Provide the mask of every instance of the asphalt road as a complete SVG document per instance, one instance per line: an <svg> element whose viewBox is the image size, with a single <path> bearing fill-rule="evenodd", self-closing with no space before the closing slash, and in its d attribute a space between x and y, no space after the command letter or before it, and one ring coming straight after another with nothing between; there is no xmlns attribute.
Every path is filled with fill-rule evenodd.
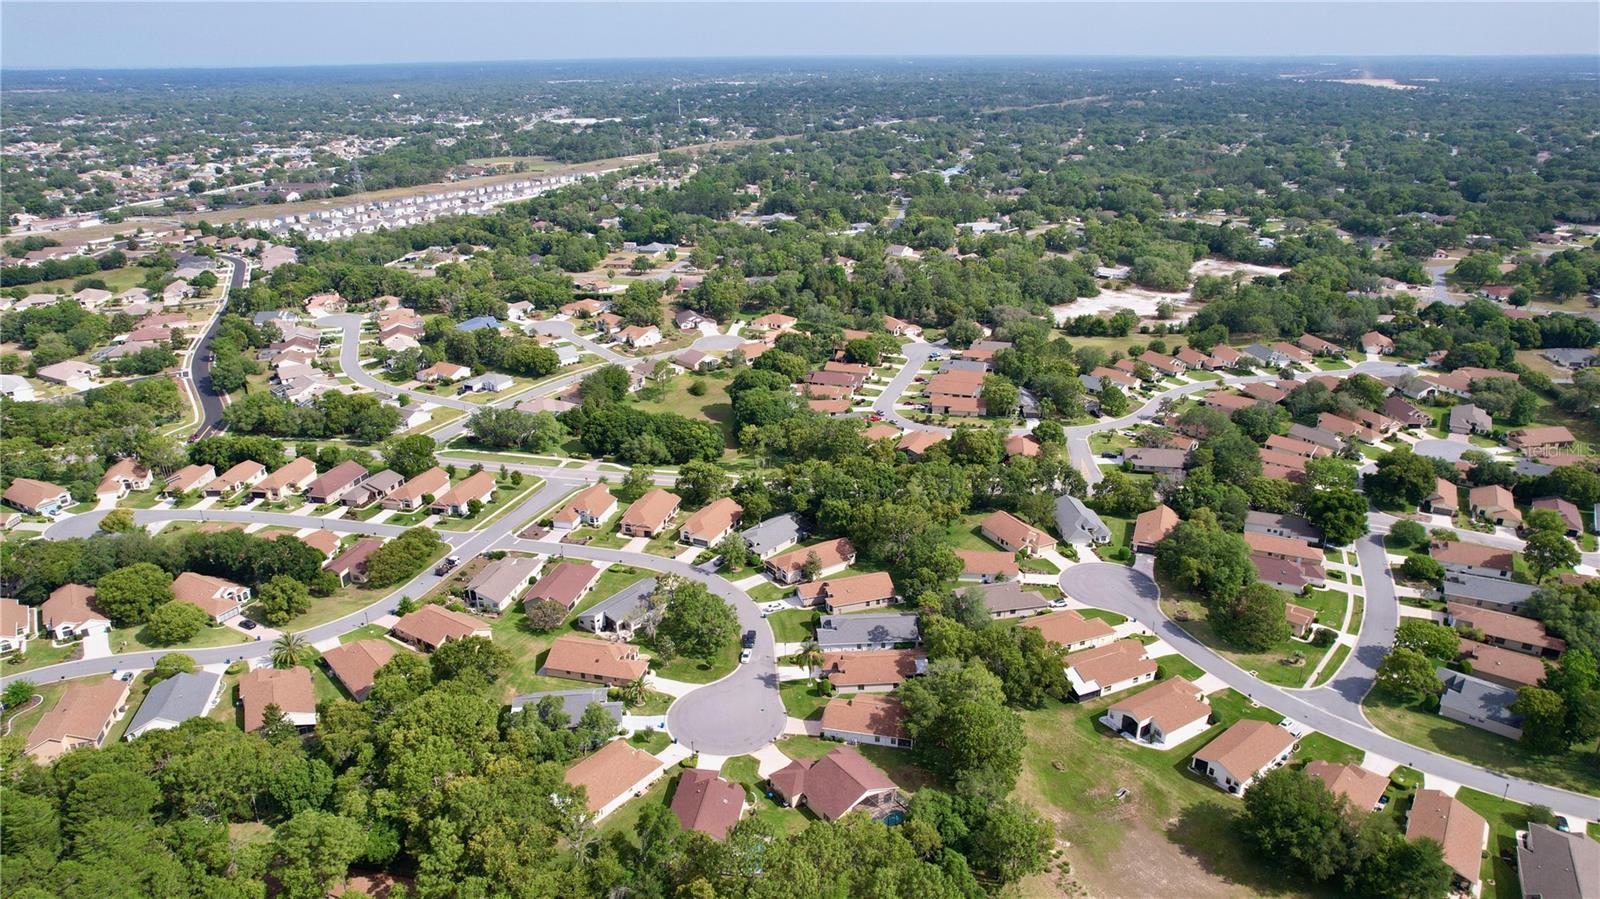
<svg viewBox="0 0 1600 899"><path fill-rule="evenodd" d="M190 382L194 387L201 410L201 420L195 432L195 437L203 437L213 432L222 430L223 398L214 391L212 384L210 355L213 340L219 328L231 292L245 287L249 280L249 262L240 256L219 256L233 264L227 293L224 297L222 307L213 318L189 358Z"/></svg>
<svg viewBox="0 0 1600 899"><path fill-rule="evenodd" d="M1359 697L1370 680L1368 665L1346 666L1337 679L1346 683L1304 690L1283 689L1264 683L1224 659L1168 619L1158 607L1159 590L1149 575L1109 562L1074 565L1061 573L1060 589L1080 602L1114 611L1144 624L1196 665L1257 702L1333 738L1445 780L1529 804L1543 804L1557 811L1590 820L1600 817L1600 799L1498 773L1391 738L1371 726L1359 712ZM1370 589L1375 581L1386 582L1386 577L1372 577L1363 564L1363 577L1369 591L1357 655L1370 659L1368 647L1386 652L1385 640L1391 641L1397 612L1391 589L1386 600Z"/></svg>

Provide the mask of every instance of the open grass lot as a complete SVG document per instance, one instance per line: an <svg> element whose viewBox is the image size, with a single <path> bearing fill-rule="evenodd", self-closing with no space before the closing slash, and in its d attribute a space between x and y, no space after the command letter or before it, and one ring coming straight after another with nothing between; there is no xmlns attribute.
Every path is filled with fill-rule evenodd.
<svg viewBox="0 0 1600 899"><path fill-rule="evenodd" d="M110 648L116 653L155 649L195 649L245 643L251 640L237 630L221 626L209 626L204 628L192 639L183 643L170 646L160 646L146 642L143 625L137 627L114 628L109 635Z"/></svg>
<svg viewBox="0 0 1600 899"><path fill-rule="evenodd" d="M1334 647L1332 655L1316 678L1312 686L1321 686L1329 682L1337 673L1349 654L1351 648L1347 645L1341 644Z"/></svg>
<svg viewBox="0 0 1600 899"><path fill-rule="evenodd" d="M1514 741L1462 723L1394 702L1374 691L1363 702L1363 710L1372 724L1392 736L1423 748L1455 757L1492 770L1559 787L1592 795L1600 794L1600 777L1584 752L1572 751L1556 756L1530 756Z"/></svg>
<svg viewBox="0 0 1600 899"><path fill-rule="evenodd" d="M783 599L794 592L795 588L791 587L780 586L769 581L766 581L746 591L757 604Z"/></svg>
<svg viewBox="0 0 1600 899"><path fill-rule="evenodd" d="M812 639L822 613L813 609L792 609L767 615L767 620L773 631L775 641L779 643L797 643Z"/></svg>
<svg viewBox="0 0 1600 899"><path fill-rule="evenodd" d="M705 374L680 374L666 382L645 388L640 394L648 394L650 398L640 398L633 404L642 410L652 412L672 412L692 419L712 422L722 430L727 446L733 446L731 401L727 393L728 375L722 371ZM688 387L695 382L704 382L707 391L701 396L691 394ZM661 395L655 396L654 389L659 389Z"/></svg>
<svg viewBox="0 0 1600 899"><path fill-rule="evenodd" d="M1336 630L1340 629L1344 621L1345 611L1348 604L1348 594L1330 589L1309 589L1301 596L1288 598L1289 602L1318 612L1317 624Z"/></svg>
<svg viewBox="0 0 1600 899"><path fill-rule="evenodd" d="M386 637L388 630L380 625L368 624L342 634L339 638L341 645L365 639L381 639Z"/></svg>
<svg viewBox="0 0 1600 899"><path fill-rule="evenodd" d="M81 658L81 641L66 644L58 646L52 644L51 639L47 636L30 640L26 652L20 655L14 654L7 657L0 669L0 674L8 675L31 670L65 661Z"/></svg>
<svg viewBox="0 0 1600 899"><path fill-rule="evenodd" d="M679 656L659 665L652 661L652 669L658 677L690 683L709 683L727 675L737 667L741 648L736 638L709 659L704 660Z"/></svg>
<svg viewBox="0 0 1600 899"><path fill-rule="evenodd" d="M1002 548L981 536L979 525L991 513L982 512L961 516L946 527L940 538L941 542L953 549L962 550L996 551Z"/></svg>
<svg viewBox="0 0 1600 899"><path fill-rule="evenodd" d="M1162 606L1165 613L1179 626L1235 665L1265 682L1288 687L1301 687L1328 649L1286 638L1266 652L1256 653L1243 653L1232 650L1214 631L1206 619L1206 609L1199 602L1162 599ZM1294 665L1285 663L1295 652L1303 655L1303 664ZM1190 615L1187 621L1178 620L1176 615L1180 608Z"/></svg>
<svg viewBox="0 0 1600 899"><path fill-rule="evenodd" d="M1059 837L1071 846L1067 851L1077 889L1050 890L1046 874L1023 884L1024 895L1128 895L1169 896L1318 895L1303 884L1251 856L1233 832L1233 821L1242 805L1188 770L1190 755L1243 716L1276 722L1281 717L1230 690L1210 697L1221 723L1185 744L1166 751L1143 748L1114 735L1095 721L1114 699L1099 699L1080 704L1052 704L1023 714L1027 740L1017 794L1058 823ZM1119 802L1117 790L1126 788L1130 794Z"/></svg>
<svg viewBox="0 0 1600 899"><path fill-rule="evenodd" d="M816 718L820 718L822 710L831 698L822 694L817 681L808 680L789 681L780 685L779 691L788 715L802 720Z"/></svg>

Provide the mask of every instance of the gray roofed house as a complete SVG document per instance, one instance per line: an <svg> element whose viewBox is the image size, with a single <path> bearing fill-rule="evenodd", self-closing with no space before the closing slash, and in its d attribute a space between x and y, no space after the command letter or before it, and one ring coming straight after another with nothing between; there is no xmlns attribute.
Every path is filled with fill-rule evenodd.
<svg viewBox="0 0 1600 899"><path fill-rule="evenodd" d="M1544 824L1530 823L1526 832L1517 835L1517 870L1520 880L1522 896L1543 899L1593 899L1600 896L1600 844L1581 833L1564 832Z"/></svg>
<svg viewBox="0 0 1600 899"><path fill-rule="evenodd" d="M339 501L343 504L355 509L385 498L405 482L405 477L390 469L386 469L369 477L349 490Z"/></svg>
<svg viewBox="0 0 1600 899"><path fill-rule="evenodd" d="M1447 718L1471 725L1513 739L1519 739L1521 735L1522 717L1509 711L1508 706L1516 700L1518 694L1515 690L1472 676L1440 667L1435 671L1446 686L1440 700L1439 714Z"/></svg>
<svg viewBox="0 0 1600 899"><path fill-rule="evenodd" d="M490 372L467 380L462 385L462 391L493 392L500 392L512 386L515 378L506 374L495 372Z"/></svg>
<svg viewBox="0 0 1600 899"><path fill-rule="evenodd" d="M1516 474L1521 477L1542 477L1550 474L1555 470L1555 466L1524 457L1518 456L1513 467Z"/></svg>
<svg viewBox="0 0 1600 899"><path fill-rule="evenodd" d="M1288 433L1290 438L1312 443L1337 452L1342 450L1345 442L1337 435L1322 429L1296 423L1292 425Z"/></svg>
<svg viewBox="0 0 1600 899"><path fill-rule="evenodd" d="M952 359L944 362L938 370L938 374L950 371L962 371L982 373L989 371L990 365L983 360L963 359Z"/></svg>
<svg viewBox="0 0 1600 899"><path fill-rule="evenodd" d="M1517 611L1538 588L1532 585L1518 583L1504 579L1465 574L1450 573L1442 583L1442 593L1447 600L1502 611Z"/></svg>
<svg viewBox="0 0 1600 899"><path fill-rule="evenodd" d="M222 679L220 674L203 671L176 674L158 683L150 689L145 699L130 721L124 736L128 740L132 740L149 731L171 729L190 719L205 716L219 699Z"/></svg>
<svg viewBox="0 0 1600 899"><path fill-rule="evenodd" d="M804 536L806 531L799 517L794 512L768 519L746 530L742 534L750 550L760 558L765 559L799 542Z"/></svg>
<svg viewBox="0 0 1600 899"><path fill-rule="evenodd" d="M1485 434L1493 431L1492 419L1487 412L1473 404L1464 404L1452 407L1449 412L1448 429L1451 433L1464 434Z"/></svg>
<svg viewBox="0 0 1600 899"><path fill-rule="evenodd" d="M1261 364L1281 367L1288 364L1292 361L1288 356L1281 352L1258 343L1253 343L1242 350L1244 355L1251 357Z"/></svg>
<svg viewBox="0 0 1600 899"><path fill-rule="evenodd" d="M280 322L294 323L298 321L298 315L292 311L284 310L266 310L257 312L252 317L252 324L259 328L273 323Z"/></svg>
<svg viewBox="0 0 1600 899"><path fill-rule="evenodd" d="M542 568L544 562L534 557L508 556L492 562L476 575L467 585L465 595L468 605L481 610L496 612L503 611L519 598Z"/></svg>
<svg viewBox="0 0 1600 899"><path fill-rule="evenodd" d="M568 344L562 344L552 348L557 356L559 365L564 366L575 364L579 362L582 354L578 347Z"/></svg>
<svg viewBox="0 0 1600 899"><path fill-rule="evenodd" d="M1047 610L1050 602L1038 592L1023 590L1021 584L1015 580L995 583L971 586L962 591L975 590L981 594L984 605L992 618L1022 617Z"/></svg>
<svg viewBox="0 0 1600 899"><path fill-rule="evenodd" d="M1246 516L1244 530L1248 533L1257 533L1303 540L1309 543L1315 543L1322 539L1322 533L1308 521L1297 516L1260 511L1249 511Z"/></svg>
<svg viewBox="0 0 1600 899"><path fill-rule="evenodd" d="M816 632L818 647L824 651L861 651L893 648L902 645L919 643L918 615L912 613L863 613L843 615L825 615L820 619Z"/></svg>
<svg viewBox="0 0 1600 899"><path fill-rule="evenodd" d="M1079 379L1085 390L1091 393L1099 393L1103 388L1102 378L1086 374L1079 375Z"/></svg>
<svg viewBox="0 0 1600 899"><path fill-rule="evenodd" d="M1552 348L1542 350L1538 353L1548 361L1559 366L1571 369L1579 369L1600 364L1600 358L1594 350L1579 348Z"/></svg>
<svg viewBox="0 0 1600 899"><path fill-rule="evenodd" d="M1072 543L1087 542L1097 544L1105 544L1111 542L1112 533L1095 512L1090 509L1081 501L1069 494L1063 494L1057 497L1055 508L1055 518L1059 534L1063 540Z"/></svg>
<svg viewBox="0 0 1600 899"><path fill-rule="evenodd" d="M597 704L620 725L624 712L624 706L622 702L608 700L608 690L604 688L557 691L550 691L514 696L510 706L512 712L526 710L533 711L545 697L554 697L560 700L570 728L575 727L590 704Z"/></svg>
<svg viewBox="0 0 1600 899"><path fill-rule="evenodd" d="M632 622L645 609L647 602L654 593L657 585L656 578L645 578L622 589L579 614L575 621L576 626L595 633L631 629Z"/></svg>

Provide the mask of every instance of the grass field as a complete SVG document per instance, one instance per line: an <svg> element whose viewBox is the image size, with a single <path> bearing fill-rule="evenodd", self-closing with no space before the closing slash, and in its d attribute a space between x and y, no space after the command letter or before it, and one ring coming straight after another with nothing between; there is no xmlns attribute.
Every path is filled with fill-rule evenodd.
<svg viewBox="0 0 1600 899"><path fill-rule="evenodd" d="M805 680L783 682L779 689L787 713L792 717L802 719L820 718L822 710L827 704L830 697L823 695L817 681Z"/></svg>
<svg viewBox="0 0 1600 899"><path fill-rule="evenodd" d="M772 825L777 833L794 833L804 828L814 817L804 810L782 807L769 795L758 772L758 761L752 756L740 756L726 760L720 772L724 778L744 786L752 807L751 817L759 818Z"/></svg>
<svg viewBox="0 0 1600 899"><path fill-rule="evenodd" d="M768 615L767 620L773 631L775 641L779 643L798 643L813 639L816 625L822 615L819 611L812 609L792 609Z"/></svg>
<svg viewBox="0 0 1600 899"><path fill-rule="evenodd" d="M195 638L173 646L163 646L148 642L144 635L143 625L137 627L115 628L109 634L109 644L114 653L131 652L150 649L195 649L230 645L251 642L249 638L237 630L221 626L210 626L203 628Z"/></svg>
<svg viewBox="0 0 1600 899"><path fill-rule="evenodd" d="M1363 709L1370 722L1390 735L1422 748L1452 756L1486 768L1546 784L1593 795L1600 794L1600 777L1584 752L1573 751L1553 756L1531 756L1514 741L1472 726L1394 702L1374 691L1363 702Z"/></svg>
<svg viewBox="0 0 1600 899"><path fill-rule="evenodd" d="M1316 678L1312 686L1320 686L1329 682L1336 674L1348 656L1351 648L1343 643L1334 647L1332 655Z"/></svg>
<svg viewBox="0 0 1600 899"><path fill-rule="evenodd" d="M1248 653L1234 651L1216 634L1206 619L1207 609L1198 602L1190 600L1163 599L1161 603L1164 612L1179 626L1235 665L1265 682L1288 687L1301 687L1321 658L1329 650L1289 638L1281 641L1266 652ZM1297 652L1304 658L1301 664L1293 665L1286 663ZM1188 612L1189 620L1181 621L1175 615L1180 608Z"/></svg>
<svg viewBox="0 0 1600 899"><path fill-rule="evenodd" d="M681 656L659 665L652 662L652 669L658 677L690 683L709 683L730 674L739 664L740 644L735 640L730 642L708 660L694 659Z"/></svg>
<svg viewBox="0 0 1600 899"><path fill-rule="evenodd" d="M1527 829L1530 809L1525 805L1468 788L1461 788L1456 795L1457 799L1484 817L1490 829L1486 858L1482 862L1481 875L1483 882L1482 896L1486 899L1519 899L1523 896L1518 875L1514 867L1501 858L1501 852L1508 851L1515 855L1515 832L1519 829Z"/></svg>
<svg viewBox="0 0 1600 899"><path fill-rule="evenodd" d="M727 392L728 375L724 372L711 374L679 375L660 385L661 396L651 399L637 399L634 404L641 410L652 412L672 412L688 418L716 423L723 432L726 446L734 447L731 420L732 413L731 402ZM690 385L697 382L705 383L706 392L699 397L688 392Z"/></svg>

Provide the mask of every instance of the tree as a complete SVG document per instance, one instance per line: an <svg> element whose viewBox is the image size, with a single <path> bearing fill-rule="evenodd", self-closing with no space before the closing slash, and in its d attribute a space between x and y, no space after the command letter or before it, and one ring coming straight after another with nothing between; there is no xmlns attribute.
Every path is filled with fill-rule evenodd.
<svg viewBox="0 0 1600 899"><path fill-rule="evenodd" d="M1342 546L1350 544L1368 532L1367 502L1359 493L1349 489L1333 489L1314 493L1307 502L1305 511L1309 521L1323 532L1325 543L1331 546Z"/></svg>
<svg viewBox="0 0 1600 899"><path fill-rule="evenodd" d="M386 467L409 479L432 468L437 464L435 454L436 443L433 438L425 435L411 435L392 439L385 446L383 457Z"/></svg>
<svg viewBox="0 0 1600 899"><path fill-rule="evenodd" d="M1191 519L1181 522L1155 547L1156 570L1183 588L1197 594L1207 601L1230 599L1245 585L1252 582L1256 577L1248 546L1240 535L1221 530L1210 511L1202 509Z"/></svg>
<svg viewBox="0 0 1600 899"><path fill-rule="evenodd" d="M686 505L697 508L726 495L730 485L728 477L721 467L710 462L695 460L681 466L674 488Z"/></svg>
<svg viewBox="0 0 1600 899"><path fill-rule="evenodd" d="M210 620L206 612L193 604L174 601L169 601L156 608L147 618L144 634L149 641L157 645L171 645L184 642L195 637L207 626Z"/></svg>
<svg viewBox="0 0 1600 899"><path fill-rule="evenodd" d="M630 468L619 486L618 492L620 496L630 501L637 499L654 486L652 469L645 465L635 465Z"/></svg>
<svg viewBox="0 0 1600 899"><path fill-rule="evenodd" d="M733 610L723 599L713 594L701 582L668 577L657 587L656 602L664 609L656 632L669 638L678 653L691 658L709 660L736 639L739 625Z"/></svg>
<svg viewBox="0 0 1600 899"><path fill-rule="evenodd" d="M1219 600L1212 607L1208 618L1220 637L1238 649L1254 652L1264 652L1289 637L1289 630L1285 614L1285 603L1282 593L1269 585L1258 582L1246 587L1230 600Z"/></svg>
<svg viewBox="0 0 1600 899"><path fill-rule="evenodd" d="M417 575L444 546L437 534L428 528L413 527L377 549L368 557L367 566L368 587L378 588L395 586Z"/></svg>
<svg viewBox="0 0 1600 899"><path fill-rule="evenodd" d="M1581 647L1567 649L1556 665L1549 668L1541 685L1559 695L1565 704L1567 715L1564 730L1568 743L1590 744L1600 737L1600 667L1591 651Z"/></svg>
<svg viewBox="0 0 1600 899"><path fill-rule="evenodd" d="M448 641L428 656L436 681L465 680L475 683L492 684L509 669L514 661L510 651L495 643L489 637L470 636Z"/></svg>
<svg viewBox="0 0 1600 899"><path fill-rule="evenodd" d="M1391 650L1378 667L1375 676L1376 685L1389 695L1405 703L1417 703L1427 696L1438 694L1444 686L1435 670L1435 662L1416 650L1400 647Z"/></svg>
<svg viewBox="0 0 1600 899"><path fill-rule="evenodd" d="M821 559L815 551L809 551L803 561L800 571L802 581L808 582L813 581L820 576L822 568Z"/></svg>
<svg viewBox="0 0 1600 899"><path fill-rule="evenodd" d="M1385 453L1377 462L1376 470L1365 478L1366 493L1379 508L1416 508L1433 493L1437 477L1432 460L1415 454L1408 446Z"/></svg>
<svg viewBox="0 0 1600 899"><path fill-rule="evenodd" d="M1020 395L1017 387L1002 375L988 374L983 381L980 397L988 417L1009 417L1015 415L1018 408Z"/></svg>
<svg viewBox="0 0 1600 899"><path fill-rule="evenodd" d="M1418 652L1441 663L1454 661L1459 653L1460 637L1451 627L1425 619L1404 618L1395 631L1394 645Z"/></svg>
<svg viewBox="0 0 1600 899"><path fill-rule="evenodd" d="M4 689L0 691L0 704L8 711L16 709L28 703L37 691L36 685L32 682L25 679L20 679L7 684Z"/></svg>
<svg viewBox="0 0 1600 899"><path fill-rule="evenodd" d="M151 670L146 676L146 682L152 685L180 673L190 673L196 670L197 664L193 657L182 653L171 652L163 655L156 660Z"/></svg>
<svg viewBox="0 0 1600 899"><path fill-rule="evenodd" d="M1400 567L1402 577L1412 580L1437 585L1442 583L1445 573L1442 564L1428 556L1413 555L1407 557Z"/></svg>
<svg viewBox="0 0 1600 899"><path fill-rule="evenodd" d="M1102 512L1119 517L1134 517L1157 506L1158 501L1148 480L1134 478L1115 469L1104 472L1104 478L1094 487L1094 503Z"/></svg>
<svg viewBox="0 0 1600 899"><path fill-rule="evenodd" d="M272 666L276 669L289 669L307 664L314 651L305 638L298 634L287 633L279 636L272 644L270 655Z"/></svg>
<svg viewBox="0 0 1600 899"><path fill-rule="evenodd" d="M1542 580L1552 572L1573 567L1582 559L1575 542L1562 533L1548 530L1538 530L1528 536L1525 543L1523 554L1536 580Z"/></svg>
<svg viewBox="0 0 1600 899"><path fill-rule="evenodd" d="M530 627L539 632L547 632L553 630L561 625L567 617L567 610L565 606L553 600L545 599L533 603L525 608L525 613Z"/></svg>
<svg viewBox="0 0 1600 899"><path fill-rule="evenodd" d="M1389 536L1392 543L1399 548L1417 548L1427 543L1428 537L1426 528L1418 522L1402 519L1391 526Z"/></svg>
<svg viewBox="0 0 1600 899"><path fill-rule="evenodd" d="M100 520L99 529L107 533L120 533L132 530L135 525L133 511L125 508L113 508Z"/></svg>
<svg viewBox="0 0 1600 899"><path fill-rule="evenodd" d="M256 608L262 622L271 626L278 627L307 611L311 604L310 592L306 586L294 578L279 574L258 588Z"/></svg>
<svg viewBox="0 0 1600 899"><path fill-rule="evenodd" d="M284 899L322 899L347 876L351 863L361 856L368 846L367 829L354 819L318 810L304 810L278 826L273 834L271 845L273 874L282 886Z"/></svg>
<svg viewBox="0 0 1600 899"><path fill-rule="evenodd" d="M1110 383L1104 383L1098 395L1100 410L1104 415L1113 418L1117 418L1126 414L1130 407L1130 402L1126 393L1117 385Z"/></svg>
<svg viewBox="0 0 1600 899"><path fill-rule="evenodd" d="M100 578L96 585L96 606L120 627L143 623L157 607L172 599L172 577L165 571L150 562L140 562L109 572Z"/></svg>
<svg viewBox="0 0 1600 899"><path fill-rule="evenodd" d="M991 795L1005 795L1020 771L1024 735L1020 717L1005 705L1005 696L999 679L986 668L953 660L937 660L929 666L926 676L910 679L900 687L907 735L915 741L915 753L925 766L953 783L967 782L991 790Z"/></svg>
<svg viewBox="0 0 1600 899"><path fill-rule="evenodd" d="M1567 738L1567 710L1565 702L1559 693L1541 686L1524 686L1517 690L1517 699L1507 707L1509 711L1523 718L1521 744L1533 754L1551 754L1565 751L1569 745Z"/></svg>
<svg viewBox="0 0 1600 899"><path fill-rule="evenodd" d="M1247 842L1260 857L1288 864L1315 881L1327 881L1349 864L1349 850L1345 832L1346 803L1330 792L1323 782L1306 774L1302 769L1283 767L1273 770L1253 782L1243 795L1243 811L1238 820L1238 825Z"/></svg>

